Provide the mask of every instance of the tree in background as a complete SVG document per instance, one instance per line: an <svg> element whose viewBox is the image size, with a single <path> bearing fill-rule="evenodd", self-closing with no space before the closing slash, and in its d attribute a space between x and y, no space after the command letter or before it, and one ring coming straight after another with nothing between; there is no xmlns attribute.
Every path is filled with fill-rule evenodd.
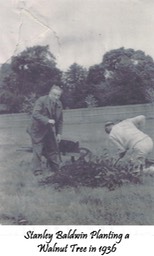
<svg viewBox="0 0 154 256"><path fill-rule="evenodd" d="M12 97L17 99L17 103L19 98L23 97L23 103L27 103L27 97L33 98L32 97L35 93L35 97L38 97L47 93L48 93L52 85L56 83L57 85L61 85L61 77L62 73L56 66L55 58L49 50L49 46L33 46L35 47L30 47L25 50L18 55L12 57L10 65L10 71L3 79L1 83L1 94L3 91L3 101L5 96L7 92L11 93ZM22 109L18 103L15 111L19 112L23 110ZM7 101L8 97L6 97L6 101L8 105L11 101ZM1 95L0 98L1 100Z"/></svg>
<svg viewBox="0 0 154 256"><path fill-rule="evenodd" d="M86 107L85 96L86 98L87 92L87 86L86 82L87 74L87 70L81 66L75 63L74 62L64 74L63 77L63 88L64 90L62 100L65 108L75 108Z"/></svg>
<svg viewBox="0 0 154 256"><path fill-rule="evenodd" d="M35 103L37 99L36 93L31 93L30 95L26 96L24 96L24 98L22 106L22 112L29 113L27 114L32 114L32 113L34 106Z"/></svg>
<svg viewBox="0 0 154 256"><path fill-rule="evenodd" d="M115 49L108 52L104 55L100 64L93 65L87 70L82 66L75 63L70 66L66 72L60 71L56 66L56 61L54 55L49 50L49 46L35 46L28 48L17 56L13 56L10 64L2 64L0 72L0 103L7 104L11 112L17 112L26 111L30 112L36 99L40 96L48 93L52 85L56 84L63 87L62 101L65 108L76 108L91 107L113 105L121 105L153 102L154 82L154 62L152 58L146 55L143 51L123 48Z"/></svg>
<svg viewBox="0 0 154 256"><path fill-rule="evenodd" d="M119 49L111 51L105 54L102 61L102 65L104 66L105 70L109 72L110 76L106 80L106 87L104 92L109 101L111 105L122 105L129 104L144 103L148 102L148 97L147 99L146 93L149 87L154 87L154 64L153 60L150 56L146 56L143 51L137 51L130 49L119 48Z"/></svg>
<svg viewBox="0 0 154 256"><path fill-rule="evenodd" d="M150 101L149 93L154 86L154 64L153 60L150 56L146 56L143 51L137 51L130 49L119 48L108 52L104 55L101 63L90 67L88 72L87 79L89 94L92 95L97 102L97 106L118 105L145 103Z"/></svg>
<svg viewBox="0 0 154 256"><path fill-rule="evenodd" d="M10 64L6 63L5 63L1 65L0 72L0 88L3 88L4 83L4 79L8 76L10 75L12 70L11 69Z"/></svg>
<svg viewBox="0 0 154 256"><path fill-rule="evenodd" d="M104 64L96 64L98 65L91 66L89 69L87 77L87 83L89 84L93 84L95 85L100 84L100 83L105 81L105 69L103 65Z"/></svg>
<svg viewBox="0 0 154 256"><path fill-rule="evenodd" d="M90 94L90 96L94 99L92 100L95 101L95 105L98 106L102 106L102 101L104 105L104 101L103 99L104 95L104 87L106 86L105 81L105 70L103 65L101 64L96 64L98 65L91 66L88 71L87 77L87 81L88 93L89 93L88 98Z"/></svg>
<svg viewBox="0 0 154 256"><path fill-rule="evenodd" d="M7 107L7 112L12 113L17 113L21 111L18 111L22 109L22 105L24 98L24 97L20 95L21 96L16 97L12 92L5 90L1 90L0 95L0 104L5 104Z"/></svg>
<svg viewBox="0 0 154 256"><path fill-rule="evenodd" d="M98 107L97 106L97 101L93 95L89 94L88 94L85 99L85 103L86 103L88 108Z"/></svg>
<svg viewBox="0 0 154 256"><path fill-rule="evenodd" d="M49 46L36 46L28 48L17 56L12 57L11 66L12 70L15 74L18 82L15 87L16 91L25 95L28 95L34 92L35 93L39 96L48 93L51 87L54 83L60 85L61 79L61 71L57 68L56 67L55 57L53 55L49 50Z"/></svg>

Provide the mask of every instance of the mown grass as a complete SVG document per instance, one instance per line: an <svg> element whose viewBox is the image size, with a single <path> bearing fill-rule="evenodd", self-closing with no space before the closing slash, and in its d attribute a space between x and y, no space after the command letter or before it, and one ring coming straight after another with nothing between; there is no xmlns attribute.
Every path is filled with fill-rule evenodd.
<svg viewBox="0 0 154 256"><path fill-rule="evenodd" d="M46 171L41 178L34 176L31 170L31 164L32 154L27 152L17 151L20 146L25 146L30 145L30 140L26 132L25 124L21 123L15 124L17 127L11 127L12 119L9 128L1 128L0 145L0 195L0 223L7 225L17 225L21 224L40 225L130 225L154 225L154 192L153 188L154 176L144 176L142 183L136 184L125 184L110 191L104 187L97 187L93 188L84 186L76 187L65 187L59 190L55 189L55 185L53 184L43 186L39 184L40 179L44 178L50 174ZM64 138L68 138L80 142L80 146L87 147L92 150L98 156L102 154L104 148L111 148L110 157L117 158L116 149L108 143L108 139L104 132L102 123L77 124L65 125L63 134ZM146 125L146 131L154 140L154 119L149 119ZM151 156L154 157L154 151Z"/></svg>
<svg viewBox="0 0 154 256"><path fill-rule="evenodd" d="M41 177L35 177L31 170L31 153L19 152L12 146L5 146L3 149L3 163L1 167L0 174L1 178L0 183L1 202L0 207L0 220L1 224L9 224L17 225L21 224L40 225L149 225L154 224L154 216L153 212L154 208L154 196L153 187L154 177L144 176L142 184L126 184L111 191L106 188L92 188L83 186L75 188L73 187L67 187L57 190L53 184L41 186L39 184ZM46 172L43 177L50 174Z"/></svg>

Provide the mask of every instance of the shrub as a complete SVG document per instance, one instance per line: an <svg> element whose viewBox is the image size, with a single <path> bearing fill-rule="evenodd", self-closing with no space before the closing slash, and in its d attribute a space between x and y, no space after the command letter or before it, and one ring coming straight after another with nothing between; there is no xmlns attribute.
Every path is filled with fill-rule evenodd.
<svg viewBox="0 0 154 256"><path fill-rule="evenodd" d="M88 108L93 107L97 107L97 101L94 96L89 94L86 98L85 100L85 104L86 103Z"/></svg>
<svg viewBox="0 0 154 256"><path fill-rule="evenodd" d="M8 112L11 113L17 113L21 112L21 108L23 100L23 96L19 95L16 95L11 92L4 90L0 93L0 101L2 104L6 104L8 108Z"/></svg>
<svg viewBox="0 0 154 256"><path fill-rule="evenodd" d="M104 157L97 157L93 156L92 158L88 160L81 157L76 161L63 166L60 171L46 178L39 183L44 184L57 184L57 188L60 188L68 186L73 187L83 186L94 187L106 187L110 190L114 190L117 186L121 186L122 184L130 182L134 183L138 183L142 182L140 174L133 172L133 168L132 164L128 161L129 162L119 164L115 167L115 159L109 159Z"/></svg>
<svg viewBox="0 0 154 256"><path fill-rule="evenodd" d="M24 99L22 106L22 112L27 112L25 113L31 114L36 100L37 98L37 97L35 93L31 93L29 96L25 96Z"/></svg>

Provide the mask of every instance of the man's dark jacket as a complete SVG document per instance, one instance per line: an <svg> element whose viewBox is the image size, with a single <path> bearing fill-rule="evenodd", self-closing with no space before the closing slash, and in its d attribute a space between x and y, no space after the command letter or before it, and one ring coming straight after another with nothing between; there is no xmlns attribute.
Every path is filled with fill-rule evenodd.
<svg viewBox="0 0 154 256"><path fill-rule="evenodd" d="M32 115L32 119L30 125L27 130L27 131L30 135L34 143L38 143L41 142L49 130L49 126L51 126L53 125L48 123L49 119L54 119L55 121L55 126L52 128L55 129L55 134L61 134L62 132L63 118L62 105L60 101L56 102L56 107L48 95L40 97L36 102Z"/></svg>

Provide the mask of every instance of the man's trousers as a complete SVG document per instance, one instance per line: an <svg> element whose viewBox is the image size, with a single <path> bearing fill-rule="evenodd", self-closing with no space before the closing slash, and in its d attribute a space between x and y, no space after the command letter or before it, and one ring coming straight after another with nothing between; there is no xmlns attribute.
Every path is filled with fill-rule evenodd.
<svg viewBox="0 0 154 256"><path fill-rule="evenodd" d="M57 171L59 168L59 154L58 145L54 133L49 132L51 133L47 133L45 137L43 138L41 142L37 143L35 143L32 139L33 155L33 159L32 163L33 167L33 171L42 170L42 165L41 160L43 155L46 158L49 165L51 169L51 171Z"/></svg>
<svg viewBox="0 0 154 256"><path fill-rule="evenodd" d="M134 163L136 163L136 165L140 165L140 164L144 166L145 166L145 160L150 153L152 152L153 148L153 143L152 139L148 136L146 136L146 137L137 143L136 144L133 149L132 154L132 158Z"/></svg>

